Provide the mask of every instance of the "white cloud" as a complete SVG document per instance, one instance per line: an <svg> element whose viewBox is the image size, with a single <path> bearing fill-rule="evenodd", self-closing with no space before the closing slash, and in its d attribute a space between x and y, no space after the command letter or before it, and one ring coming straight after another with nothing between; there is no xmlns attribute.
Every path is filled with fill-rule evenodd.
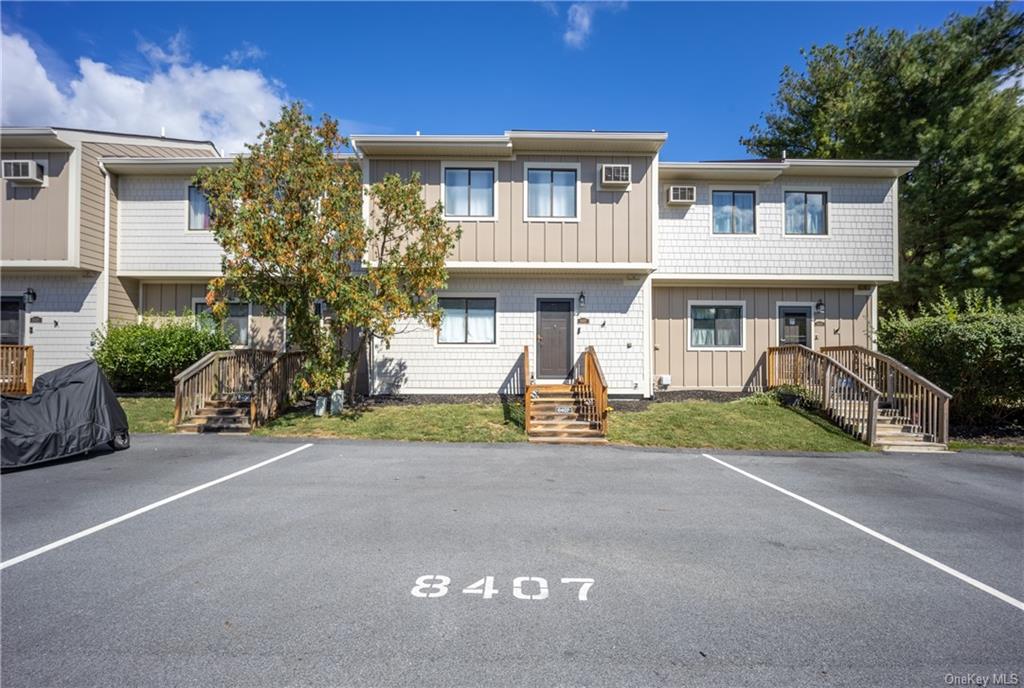
<svg viewBox="0 0 1024 688"><path fill-rule="evenodd" d="M605 10L618 11L625 8L626 2L576 2L569 6L567 14L567 25L563 37L564 42L569 46L576 49L582 49L593 29L593 17L597 10Z"/></svg>
<svg viewBox="0 0 1024 688"><path fill-rule="evenodd" d="M282 85L265 77L259 70L223 66L212 67L190 60L184 35L179 32L164 47L140 40L139 49L152 63L151 69L141 77L121 74L109 65L82 56L77 62L78 70L64 91L60 90L40 62L36 51L21 34L5 32L2 37L2 84L0 120L4 125L64 126L159 135L162 126L170 137L211 139L224 151L230 153L244 151L243 142L253 142L259 131L259 122L273 119L287 98Z"/></svg>
<svg viewBox="0 0 1024 688"><path fill-rule="evenodd" d="M243 42L239 48L234 49L227 54L224 59L230 64L237 65L247 61L256 61L265 57L266 53L262 49L257 46L247 42Z"/></svg>

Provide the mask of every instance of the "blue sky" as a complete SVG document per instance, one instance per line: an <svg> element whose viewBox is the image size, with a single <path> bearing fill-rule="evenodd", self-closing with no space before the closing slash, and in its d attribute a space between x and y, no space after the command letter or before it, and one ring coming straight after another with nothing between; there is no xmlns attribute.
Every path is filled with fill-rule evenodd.
<svg viewBox="0 0 1024 688"><path fill-rule="evenodd" d="M345 130L366 133L498 133L512 128L662 130L670 133L662 159L687 160L742 157L746 153L737 141L770 105L783 65L801 66L800 47L839 41L859 27L914 29L936 26L952 13L974 14L979 3L569 3L255 4L241 3L4 3L3 24L3 124L61 124L157 133L163 125L169 136L209 136L230 153L253 135L259 118L269 116L285 99L302 99L314 113L326 112L343 120Z"/></svg>

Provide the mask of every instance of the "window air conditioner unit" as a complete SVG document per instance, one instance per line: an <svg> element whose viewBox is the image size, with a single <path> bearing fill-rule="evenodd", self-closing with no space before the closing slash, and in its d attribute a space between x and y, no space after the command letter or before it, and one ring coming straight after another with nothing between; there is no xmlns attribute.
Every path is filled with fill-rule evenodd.
<svg viewBox="0 0 1024 688"><path fill-rule="evenodd" d="M42 164L33 160L8 160L3 162L3 178L9 181L20 184L25 184L40 185L44 183L45 175L45 171Z"/></svg>
<svg viewBox="0 0 1024 688"><path fill-rule="evenodd" d="M631 182L631 166L628 164L603 164L601 167L601 185L604 187L615 187L619 188L629 186Z"/></svg>
<svg viewBox="0 0 1024 688"><path fill-rule="evenodd" d="M667 194L667 203L672 205L693 204L696 199L696 186L674 185L668 187Z"/></svg>

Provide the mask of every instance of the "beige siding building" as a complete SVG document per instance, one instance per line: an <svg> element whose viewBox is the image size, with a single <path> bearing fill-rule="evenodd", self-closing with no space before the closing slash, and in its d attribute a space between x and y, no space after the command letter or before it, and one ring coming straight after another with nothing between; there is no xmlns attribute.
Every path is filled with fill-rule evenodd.
<svg viewBox="0 0 1024 688"><path fill-rule="evenodd" d="M440 203L449 223L463 231L448 260L449 284L437 297L445 317L437 330L416 322L402 323L391 342L373 341L367 356L369 391L375 394L515 394L524 357L538 384L566 382L585 349L593 346L614 395L641 397L694 390L749 391L764 387L766 349L784 342L817 348L845 343L874 347L878 285L898 280L898 179L916 165L913 161L775 160L675 163L659 160L665 133L512 131L490 136L353 136L353 162L361 167L366 190L389 175L419 176L427 203ZM110 321L134 320L146 313L192 317L205 309L206 284L221 272L221 250L209 229L205 200L190 184L199 168L232 164L210 143L60 129L4 129L2 159L38 161L47 170L42 184L4 180L2 257L5 318L18 303L18 323L5 322L5 338L35 345L40 372L90 356L90 334ZM287 317L258 304L232 303L229 319L236 345L280 349L287 346ZM365 203L364 219L374 222L373 209Z"/></svg>

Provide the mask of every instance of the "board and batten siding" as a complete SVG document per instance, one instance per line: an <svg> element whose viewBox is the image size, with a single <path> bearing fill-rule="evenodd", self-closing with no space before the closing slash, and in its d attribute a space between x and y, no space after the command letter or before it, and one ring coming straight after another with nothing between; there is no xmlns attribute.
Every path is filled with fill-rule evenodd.
<svg viewBox="0 0 1024 688"><path fill-rule="evenodd" d="M20 185L5 181L0 219L3 229L3 239L0 243L0 259L7 261L64 261L68 259L69 182L72 163L69 152L27 152L3 151L2 160L29 159L42 162L46 165L47 185L43 187Z"/></svg>
<svg viewBox="0 0 1024 688"><path fill-rule="evenodd" d="M659 196L660 212L656 239L658 243L658 270L663 273L694 275L784 275L853 276L889 280L895 278L894 257L894 197L896 189L893 179L783 177L770 183L663 181ZM823 190L828 193L828 234L824 236L786 235L784 227L784 191L808 191ZM756 194L755 235L714 234L712 229L711 189L720 190L754 190ZM691 205L670 205L666 203L666 190L670 184L696 185L696 202Z"/></svg>
<svg viewBox="0 0 1024 688"><path fill-rule="evenodd" d="M207 291L207 283L142 283L142 312L147 315L162 315L175 314L181 316L191 316L194 312L194 299L205 299ZM270 349L281 349L285 346L286 328L286 319L283 315L271 314L261 305L254 304L251 311L249 333L253 348Z"/></svg>
<svg viewBox="0 0 1024 688"><path fill-rule="evenodd" d="M441 201L442 162L474 162L483 165L497 164L495 187L496 221L457 221L462 228L462 235L449 257L451 261L478 262L650 263L652 254L651 232L655 211L652 200L652 156L607 156L530 154L517 156L515 160L494 161L483 159L472 161L450 159L412 160L369 159L369 181L376 182L391 174L398 174L405 180L415 172L420 174L426 201L431 205ZM574 163L580 165L580 202L578 222L553 221L539 222L524 222L524 163ZM605 163L631 164L632 183L629 191L602 189L598 182L599 166Z"/></svg>
<svg viewBox="0 0 1024 688"><path fill-rule="evenodd" d="M778 345L778 305L797 302L815 304L819 299L825 303L825 316L814 316L813 348L817 350L824 346L851 345L872 347L872 295L849 288L712 286L703 287L653 286L652 295L654 381L664 374L672 375L669 390L704 389L753 391L763 389L766 383L764 366L767 347ZM690 350L688 337L689 301L745 302L744 351L706 351Z"/></svg>
<svg viewBox="0 0 1024 688"><path fill-rule="evenodd" d="M119 178L119 195L120 227L118 272L129 274L165 273L170 277L180 274L193 274L200 272L213 276L221 273L221 248L210 231L188 230L188 188L192 178L184 176L124 175Z"/></svg>

